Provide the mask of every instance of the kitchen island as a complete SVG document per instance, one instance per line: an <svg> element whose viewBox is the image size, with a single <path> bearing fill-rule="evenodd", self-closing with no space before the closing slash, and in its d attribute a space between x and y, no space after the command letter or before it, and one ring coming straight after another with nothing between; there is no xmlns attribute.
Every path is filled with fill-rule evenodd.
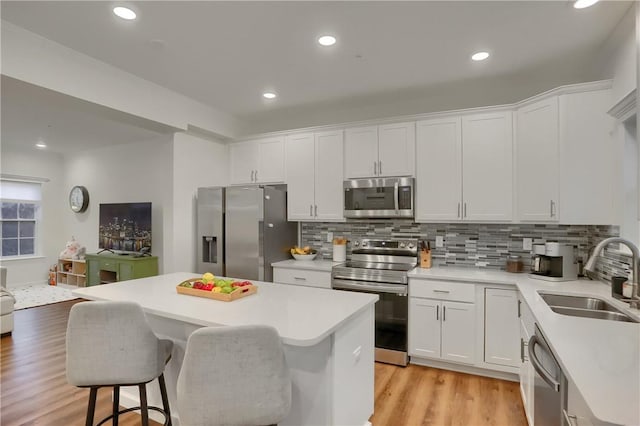
<svg viewBox="0 0 640 426"><path fill-rule="evenodd" d="M195 273L173 273L158 276L74 290L75 296L91 300L132 301L141 305L153 330L160 337L174 340L172 358L165 370L165 375L174 424L179 426L179 415L176 402L176 384L189 335L198 328L209 326L234 326L254 324L269 325L276 328L285 346L285 354L292 378L292 407L288 417L280 425L364 425L373 413L374 401L374 305L379 296L361 293L335 291L262 282L254 282L258 287L257 294L229 302L177 294L175 286L187 279L197 277ZM126 406L139 406L137 388L122 388L120 402ZM151 384L148 388L150 404L162 405L157 385Z"/></svg>

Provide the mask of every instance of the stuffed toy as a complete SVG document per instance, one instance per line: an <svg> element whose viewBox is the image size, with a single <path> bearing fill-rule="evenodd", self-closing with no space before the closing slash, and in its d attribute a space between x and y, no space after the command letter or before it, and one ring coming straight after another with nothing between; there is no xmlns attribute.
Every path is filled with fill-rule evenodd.
<svg viewBox="0 0 640 426"><path fill-rule="evenodd" d="M65 249L59 254L59 258L64 259L84 259L85 254L87 249L74 239L72 235L72 239L66 243Z"/></svg>

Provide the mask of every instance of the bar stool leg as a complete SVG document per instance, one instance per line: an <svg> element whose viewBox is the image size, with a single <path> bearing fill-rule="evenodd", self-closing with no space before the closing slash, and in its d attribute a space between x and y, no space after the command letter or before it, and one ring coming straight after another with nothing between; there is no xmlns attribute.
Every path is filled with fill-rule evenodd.
<svg viewBox="0 0 640 426"><path fill-rule="evenodd" d="M97 393L98 388L96 387L91 387L90 390L89 402L87 411L86 422L86 426L93 426L94 415L96 403Z"/></svg>
<svg viewBox="0 0 640 426"><path fill-rule="evenodd" d="M147 399L146 388L146 384L140 384L139 387L140 400L140 404L142 420L142 426L149 426L148 411Z"/></svg>
<svg viewBox="0 0 640 426"><path fill-rule="evenodd" d="M165 423L168 426L172 426L172 423L169 403L167 393L166 386L163 373L158 377L158 381L160 386L163 407L167 420Z"/></svg>
<svg viewBox="0 0 640 426"><path fill-rule="evenodd" d="M119 400L120 386L117 385L113 387L113 405L112 409L113 417L112 425L114 426L118 426L119 418Z"/></svg>

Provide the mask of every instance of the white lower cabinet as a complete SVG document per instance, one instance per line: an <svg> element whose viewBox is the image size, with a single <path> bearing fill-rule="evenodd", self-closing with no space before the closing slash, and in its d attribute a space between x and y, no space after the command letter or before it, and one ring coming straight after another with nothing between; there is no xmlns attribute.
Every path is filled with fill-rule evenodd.
<svg viewBox="0 0 640 426"><path fill-rule="evenodd" d="M296 269L273 267L273 283L298 285L331 289L331 272L327 271Z"/></svg>
<svg viewBox="0 0 640 426"><path fill-rule="evenodd" d="M419 357L432 358L468 364L475 364L475 305L471 303L456 302L410 297L409 304L409 355Z"/></svg>
<svg viewBox="0 0 640 426"><path fill-rule="evenodd" d="M520 350L519 346L520 338L520 331L518 315L518 303L517 290L512 289L485 288L485 340L484 361L487 363L514 367L518 367L520 363Z"/></svg>

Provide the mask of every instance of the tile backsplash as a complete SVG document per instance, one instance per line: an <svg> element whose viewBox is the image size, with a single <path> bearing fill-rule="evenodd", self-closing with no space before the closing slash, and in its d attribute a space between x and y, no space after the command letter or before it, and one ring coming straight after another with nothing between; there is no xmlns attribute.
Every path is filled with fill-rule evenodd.
<svg viewBox="0 0 640 426"><path fill-rule="evenodd" d="M350 240L356 238L414 238L431 242L433 266L477 267L504 270L507 257L512 254L522 256L526 270L531 260L530 250L523 250L523 238L533 238L533 244L555 241L574 246L576 251L576 259L582 259L585 263L591 250L601 239L619 235L619 228L615 226L538 224L482 224L464 223L420 224L404 220L378 220L358 221L339 223L317 223L311 222L301 223L301 241L303 245L309 245L318 250L325 259L332 259L332 243L327 241L327 233L332 232L334 236L345 237ZM607 256L600 258L597 271L600 279L608 282L613 275L624 275L631 263L630 257L607 250ZM435 243L436 236L443 236L444 246L437 249ZM351 245L347 244L347 258L351 253Z"/></svg>

